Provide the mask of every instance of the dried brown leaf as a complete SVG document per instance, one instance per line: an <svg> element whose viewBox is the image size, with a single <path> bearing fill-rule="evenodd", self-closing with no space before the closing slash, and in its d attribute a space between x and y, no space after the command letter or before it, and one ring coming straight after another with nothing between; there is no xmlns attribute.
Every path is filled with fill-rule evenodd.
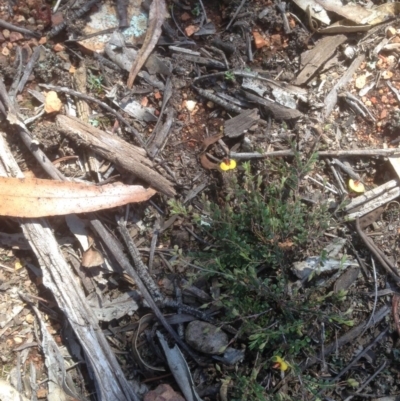
<svg viewBox="0 0 400 401"><path fill-rule="evenodd" d="M151 188L147 189L141 186L128 186L121 183L99 186L87 185L79 183L57 181L38 179L30 179L8 178L0 177L0 215L5 216L34 218L47 216L64 215L72 213L82 213L100 210L123 205L130 203L146 201L157 192Z"/></svg>
<svg viewBox="0 0 400 401"><path fill-rule="evenodd" d="M165 18L166 14L166 5L164 0L152 0L149 12L149 24L143 45L138 54L137 57L133 63L130 71L127 83L128 88L131 89L134 81L137 75L144 64L157 43L158 40L161 34L161 28Z"/></svg>
<svg viewBox="0 0 400 401"><path fill-rule="evenodd" d="M92 247L83 253L81 264L84 267L88 268L98 266L104 263L104 259L101 253L96 249Z"/></svg>
<svg viewBox="0 0 400 401"><path fill-rule="evenodd" d="M199 159L200 157L200 162L203 167L204 168L209 170L214 169L219 169L219 165L210 161L205 153L201 153Z"/></svg>

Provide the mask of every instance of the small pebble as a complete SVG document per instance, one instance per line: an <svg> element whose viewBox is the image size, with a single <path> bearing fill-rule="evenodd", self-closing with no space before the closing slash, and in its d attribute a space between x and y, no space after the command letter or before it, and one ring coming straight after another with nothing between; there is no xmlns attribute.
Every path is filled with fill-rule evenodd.
<svg viewBox="0 0 400 401"><path fill-rule="evenodd" d="M12 31L10 34L9 38L10 42L15 42L20 40L24 38L22 34L21 33Z"/></svg>
<svg viewBox="0 0 400 401"><path fill-rule="evenodd" d="M228 339L228 335L219 328L209 323L200 321L193 321L188 324L185 333L185 339L188 344L199 352L212 355L224 353L229 341Z"/></svg>

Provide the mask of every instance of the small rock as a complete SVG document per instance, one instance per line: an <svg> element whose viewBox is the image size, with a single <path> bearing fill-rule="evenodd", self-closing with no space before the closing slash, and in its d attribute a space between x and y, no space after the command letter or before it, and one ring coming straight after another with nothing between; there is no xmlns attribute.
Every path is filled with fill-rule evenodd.
<svg viewBox="0 0 400 401"><path fill-rule="evenodd" d="M366 78L367 78L365 74L364 74L362 75L361 75L356 78L355 85L357 89L361 89L365 87L366 83Z"/></svg>
<svg viewBox="0 0 400 401"><path fill-rule="evenodd" d="M185 338L187 343L196 350L204 353L213 355L218 354L222 354L225 350L228 345L228 335L219 328L209 323L200 321L193 321L188 324L185 333Z"/></svg>
<svg viewBox="0 0 400 401"><path fill-rule="evenodd" d="M259 32L255 31L253 31L253 36L255 45L257 49L259 49L263 47L268 47L270 46L270 42L263 37Z"/></svg>
<svg viewBox="0 0 400 401"><path fill-rule="evenodd" d="M25 21L26 20L24 16L22 15L18 15L14 18L15 22L20 23Z"/></svg>
<svg viewBox="0 0 400 401"><path fill-rule="evenodd" d="M199 28L199 27L193 25L189 25L189 26L185 28L185 31L186 35L190 37L191 36L200 29Z"/></svg>
<svg viewBox="0 0 400 401"><path fill-rule="evenodd" d="M273 34L275 35L271 35L270 40L271 38L271 44L277 46L281 46L282 44L282 36L279 34Z"/></svg>
<svg viewBox="0 0 400 401"><path fill-rule="evenodd" d="M45 36L43 37L39 40L39 44L41 45L46 44L47 40L47 39Z"/></svg>
<svg viewBox="0 0 400 401"><path fill-rule="evenodd" d="M22 34L21 33L12 31L10 34L9 38L10 42L15 42L20 40L24 38Z"/></svg>
<svg viewBox="0 0 400 401"><path fill-rule="evenodd" d="M9 56L10 51L9 50L7 47L4 47L2 50L2 55L7 56Z"/></svg>
<svg viewBox="0 0 400 401"><path fill-rule="evenodd" d="M173 390L172 387L167 384L160 384L156 389L149 392L144 396L143 401L185 401L185 399L178 393Z"/></svg>
<svg viewBox="0 0 400 401"><path fill-rule="evenodd" d="M60 111L61 107L62 107L62 103L57 94L55 91L49 91L46 96L44 107L46 113L51 113Z"/></svg>
<svg viewBox="0 0 400 401"><path fill-rule="evenodd" d="M0 43L4 42L5 40L5 39L4 35L0 32Z"/></svg>
<svg viewBox="0 0 400 401"><path fill-rule="evenodd" d="M64 50L64 46L58 43L53 46L53 50L56 52L59 52Z"/></svg>
<svg viewBox="0 0 400 401"><path fill-rule="evenodd" d="M5 39L8 39L10 36L10 31L8 29L4 29L2 32L3 35Z"/></svg>
<svg viewBox="0 0 400 401"><path fill-rule="evenodd" d="M190 20L191 18L190 14L189 14L186 12L184 12L181 16L181 20L185 22L186 21Z"/></svg>
<svg viewBox="0 0 400 401"><path fill-rule="evenodd" d="M7 66L8 64L8 58L5 56L1 54L0 57L0 66L3 67Z"/></svg>
<svg viewBox="0 0 400 401"><path fill-rule="evenodd" d="M20 345L18 344L22 344L23 340L21 337L15 336L14 339L14 343Z"/></svg>
<svg viewBox="0 0 400 401"><path fill-rule="evenodd" d="M28 18L27 22L31 25L34 25L36 21L35 20L33 17L29 17L31 18Z"/></svg>
<svg viewBox="0 0 400 401"><path fill-rule="evenodd" d="M386 80L392 78L393 76L393 72L389 71L390 70L385 70L384 72L383 70L381 77L382 75L382 78Z"/></svg>
<svg viewBox="0 0 400 401"><path fill-rule="evenodd" d="M30 58L32 54L32 50L30 46L27 44L25 44L22 48L22 59L24 64L26 64Z"/></svg>
<svg viewBox="0 0 400 401"><path fill-rule="evenodd" d="M42 399L47 398L48 392L48 390L44 388L41 388L37 390L36 395L38 399Z"/></svg>
<svg viewBox="0 0 400 401"><path fill-rule="evenodd" d="M33 315L29 313L25 318L25 321L30 324L34 323L35 318L34 317Z"/></svg>
<svg viewBox="0 0 400 401"><path fill-rule="evenodd" d="M396 30L393 26L389 26L386 30L386 37L389 38L390 38L396 35L397 31Z"/></svg>
<svg viewBox="0 0 400 401"><path fill-rule="evenodd" d="M192 100L188 100L184 102L184 106L188 111L192 112L194 109L197 103L198 102L196 102Z"/></svg>
<svg viewBox="0 0 400 401"><path fill-rule="evenodd" d="M61 12L57 12L51 16L51 22L53 27L58 25L62 23L63 21L63 14Z"/></svg>

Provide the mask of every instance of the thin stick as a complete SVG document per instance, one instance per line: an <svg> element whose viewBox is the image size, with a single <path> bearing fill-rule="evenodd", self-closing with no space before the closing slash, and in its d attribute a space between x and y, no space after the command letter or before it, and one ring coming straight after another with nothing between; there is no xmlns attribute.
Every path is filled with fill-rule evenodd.
<svg viewBox="0 0 400 401"><path fill-rule="evenodd" d="M240 11L244 5L246 1L247 0L242 0L239 6L235 12L231 20L228 24L226 28L226 30L228 30L236 18Z"/></svg>
<svg viewBox="0 0 400 401"><path fill-rule="evenodd" d="M338 166L339 167L352 178L355 180L360 180L360 176L356 173L349 167L340 161L336 159L332 159L331 164L334 164Z"/></svg>
<svg viewBox="0 0 400 401"><path fill-rule="evenodd" d="M203 26L204 20L205 20L207 24L207 20L208 22L206 11L204 6L202 0L199 0L199 2L202 8L203 14L202 20L200 26L200 27Z"/></svg>
<svg viewBox="0 0 400 401"><path fill-rule="evenodd" d="M364 322L360 323L359 325L351 329L338 339L331 343L325 346L325 357L337 350L342 346L358 338L360 333L367 327L367 328L372 326L372 324L376 324L380 322L386 316L391 312L391 306L384 304L375 314L373 318L369 325ZM320 361L321 356L317 357L311 357L305 364L301 369L303 371L311 367L316 363Z"/></svg>
<svg viewBox="0 0 400 401"><path fill-rule="evenodd" d="M29 61L25 67L24 73L17 87L17 89L16 94L21 93L23 89L30 76L34 66L40 55L40 51L42 47L43 46L37 46L33 52L31 56Z"/></svg>
<svg viewBox="0 0 400 401"><path fill-rule="evenodd" d="M338 173L334 167L332 163L328 163L328 165L330 168L337 182L341 192L341 196L342 195L346 193L347 193L346 189L345 189L343 184L341 178Z"/></svg>
<svg viewBox="0 0 400 401"><path fill-rule="evenodd" d="M348 150L326 151L320 151L316 153L320 157L344 157L367 156L373 157L376 156L391 156L400 157L400 148L394 149L362 149ZM255 152L249 153L241 153L231 152L231 158L238 160L265 159L265 158L282 157L294 156L294 152L288 149L284 150L262 153Z"/></svg>
<svg viewBox="0 0 400 401"><path fill-rule="evenodd" d="M35 37L36 38L40 38L41 36L39 33L11 24L1 19L0 20L0 27L14 31L31 36Z"/></svg>
<svg viewBox="0 0 400 401"><path fill-rule="evenodd" d="M368 346L364 348L364 350L358 354L357 355L348 365L333 378L327 381L327 383L333 383L338 381L340 377L341 377L350 370L353 365L359 360L376 344L384 337L385 337L389 329L388 327L380 333ZM327 389L328 388L324 388L318 392L315 399L318 399Z"/></svg>
<svg viewBox="0 0 400 401"><path fill-rule="evenodd" d="M374 287L374 301L373 308L372 312L365 329L364 330L361 334L360 337L363 335L372 321L375 314L378 298L378 286L376 270L374 259L371 256L371 262L373 271Z"/></svg>
<svg viewBox="0 0 400 401"><path fill-rule="evenodd" d="M400 282L400 277L396 274L396 269L383 253L378 249L374 243L364 232L360 226L359 219L357 216L356 223L356 230L357 232L368 248L378 260L379 262L386 271L396 282Z"/></svg>
<svg viewBox="0 0 400 401"><path fill-rule="evenodd" d="M153 279L149 273L148 269L143 262L140 255L139 251L136 246L132 239L126 226L126 222L122 218L118 222L118 228L121 235L124 241L133 260L134 264L141 279L146 286L149 291L157 304L163 301L163 297L159 289L155 283Z"/></svg>
<svg viewBox="0 0 400 401"><path fill-rule="evenodd" d="M161 218L157 217L154 226L154 228L151 243L149 255L149 263L148 261L149 272L152 273L153 265L154 261L155 249L157 244L158 238L160 231L160 219Z"/></svg>
<svg viewBox="0 0 400 401"><path fill-rule="evenodd" d="M344 401L349 401L355 396L361 396L361 392L377 375L386 367L387 361L385 360L377 370L377 371L372 374L357 390L356 392L345 399ZM376 397L372 397L370 398L374 398Z"/></svg>

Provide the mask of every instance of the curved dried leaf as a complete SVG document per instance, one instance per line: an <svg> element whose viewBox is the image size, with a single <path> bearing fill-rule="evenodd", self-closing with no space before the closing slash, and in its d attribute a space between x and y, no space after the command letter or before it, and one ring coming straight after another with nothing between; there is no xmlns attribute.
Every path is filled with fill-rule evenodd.
<svg viewBox="0 0 400 401"><path fill-rule="evenodd" d="M38 179L30 179L8 178L0 177L0 216L25 217L34 218L47 216L64 215L72 213L82 213L95 211L147 200L157 192L151 188L147 189L141 186L130 186L120 183L101 186L88 185L79 183L57 181Z"/></svg>
<svg viewBox="0 0 400 401"><path fill-rule="evenodd" d="M131 89L134 81L141 68L144 64L157 43L158 40L161 35L162 30L161 28L165 19L166 13L166 9L165 0L153 0L150 6L149 15L149 24L143 45L138 54L136 59L133 63L130 71L127 83L128 88Z"/></svg>
<svg viewBox="0 0 400 401"><path fill-rule="evenodd" d="M208 170L215 169L219 169L219 165L210 161L205 153L201 153L199 157L201 165L206 169Z"/></svg>

